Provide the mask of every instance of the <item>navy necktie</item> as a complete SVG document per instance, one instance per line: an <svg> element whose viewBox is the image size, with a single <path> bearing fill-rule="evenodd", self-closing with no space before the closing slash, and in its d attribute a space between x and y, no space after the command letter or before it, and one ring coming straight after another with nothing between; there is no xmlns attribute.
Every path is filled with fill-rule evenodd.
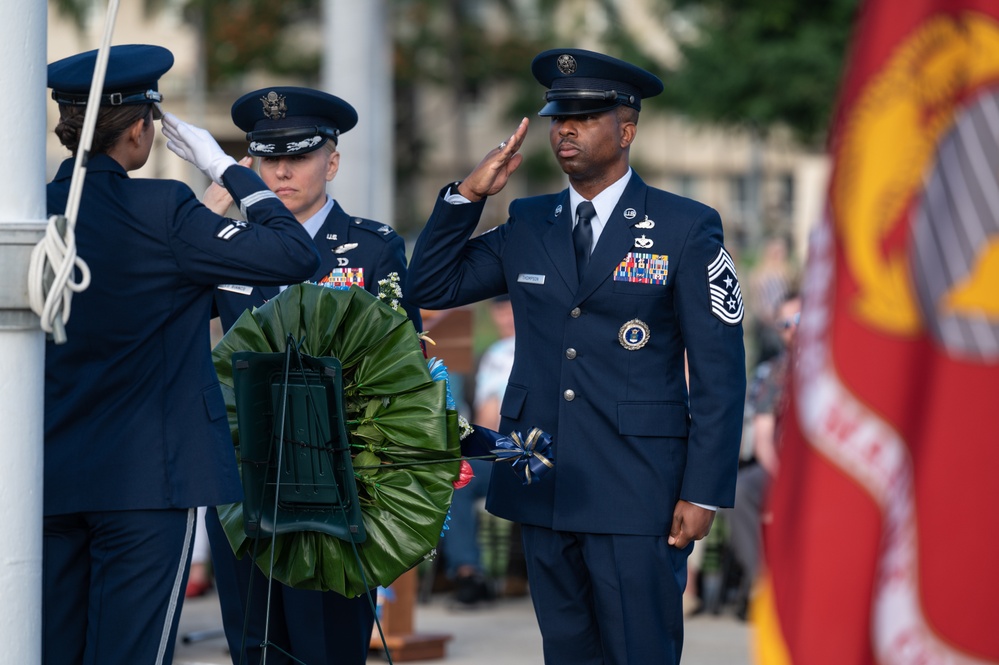
<svg viewBox="0 0 999 665"><path fill-rule="evenodd" d="M592 242L592 232L591 221L595 214L595 209L592 202L583 200L576 208L577 220L572 233L577 267L577 274L581 283L583 273L589 260Z"/></svg>

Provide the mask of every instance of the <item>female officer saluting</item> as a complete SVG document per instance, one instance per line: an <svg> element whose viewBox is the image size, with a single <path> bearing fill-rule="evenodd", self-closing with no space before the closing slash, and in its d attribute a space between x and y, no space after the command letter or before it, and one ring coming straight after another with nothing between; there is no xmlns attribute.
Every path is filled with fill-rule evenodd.
<svg viewBox="0 0 999 665"><path fill-rule="evenodd" d="M46 351L44 535L43 662L100 665L171 662L191 551L196 507L242 500L222 394L210 359L209 320L216 283L289 284L311 277L320 261L310 236L252 170L237 165L206 132L167 114L162 118L169 147L229 190L247 219L239 222L211 213L180 181L131 179L126 173L146 163L154 138L158 79L174 64L171 52L155 45L112 46L76 227L77 253L90 265L91 286L75 296L65 344L48 343ZM48 65L48 84L61 111L56 133L70 152L77 152L97 52L92 50ZM47 190L49 214L65 211L74 159L66 159Z"/></svg>

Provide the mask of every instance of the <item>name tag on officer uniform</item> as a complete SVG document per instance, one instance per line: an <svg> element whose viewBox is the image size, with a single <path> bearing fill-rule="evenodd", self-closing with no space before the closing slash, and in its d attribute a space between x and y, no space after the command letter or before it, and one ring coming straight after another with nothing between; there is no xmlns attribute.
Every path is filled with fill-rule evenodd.
<svg viewBox="0 0 999 665"><path fill-rule="evenodd" d="M517 281L520 283L526 283L543 285L545 282L545 275L520 273L518 276Z"/></svg>
<svg viewBox="0 0 999 665"><path fill-rule="evenodd" d="M216 287L220 290L226 291L242 295L250 295L253 290L252 286L229 284L223 284Z"/></svg>
<svg viewBox="0 0 999 665"><path fill-rule="evenodd" d="M668 255L629 252L621 262L615 271L613 277L614 281L620 281L658 285L665 285L668 274Z"/></svg>

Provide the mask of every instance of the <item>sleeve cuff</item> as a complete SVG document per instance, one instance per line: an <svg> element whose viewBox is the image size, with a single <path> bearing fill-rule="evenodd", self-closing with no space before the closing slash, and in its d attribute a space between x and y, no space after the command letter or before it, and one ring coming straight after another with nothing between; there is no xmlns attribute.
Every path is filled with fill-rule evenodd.
<svg viewBox="0 0 999 665"><path fill-rule="evenodd" d="M448 203L454 205L461 205L471 203L471 201L459 193L457 192L456 183L447 188L443 196L444 200Z"/></svg>

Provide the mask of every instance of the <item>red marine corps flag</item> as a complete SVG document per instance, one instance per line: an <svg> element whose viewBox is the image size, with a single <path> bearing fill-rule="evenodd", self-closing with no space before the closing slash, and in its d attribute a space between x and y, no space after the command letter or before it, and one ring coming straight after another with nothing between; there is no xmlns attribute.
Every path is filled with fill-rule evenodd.
<svg viewBox="0 0 999 665"><path fill-rule="evenodd" d="M824 219L812 238L789 403L783 418L781 465L770 496L772 521L764 533L768 572L755 603L759 662L768 665L907 665L999 663L999 238L999 2L982 0L869 0L862 9L830 141L833 168Z"/></svg>

